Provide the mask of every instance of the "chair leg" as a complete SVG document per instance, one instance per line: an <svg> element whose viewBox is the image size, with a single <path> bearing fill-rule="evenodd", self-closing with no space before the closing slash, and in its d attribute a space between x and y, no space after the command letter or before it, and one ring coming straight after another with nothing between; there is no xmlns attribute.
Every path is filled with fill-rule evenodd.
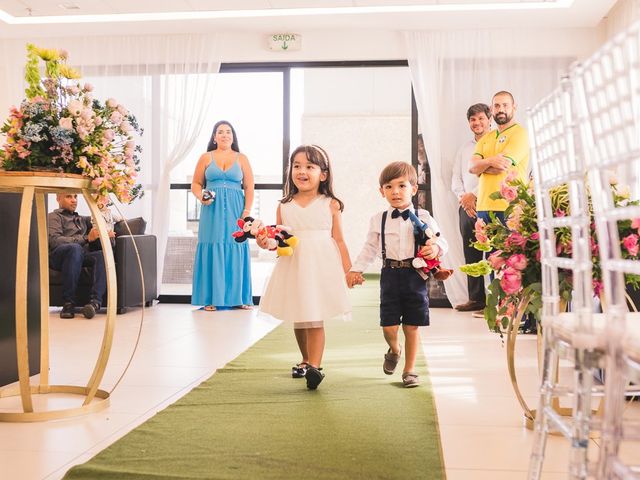
<svg viewBox="0 0 640 480"><path fill-rule="evenodd" d="M613 470L613 463L618 456L620 442L622 437L622 420L625 406L624 395L626 384L626 366L622 360L619 346L610 347L611 351L607 355L606 369L603 423L600 452L597 468L597 478L615 478Z"/></svg>
<svg viewBox="0 0 640 480"><path fill-rule="evenodd" d="M553 380L555 377L557 358L551 344L552 342L548 329L543 329L543 357L542 374L539 403L536 413L534 428L534 442L529 467L528 480L539 480L541 477L549 428L549 422L547 416L547 408L551 408L552 402Z"/></svg>
<svg viewBox="0 0 640 480"><path fill-rule="evenodd" d="M589 368L590 356L590 352L583 350L577 350L575 354L574 384L576 388L573 405L573 417L569 472L570 479L582 480L588 478L588 453L591 413L591 396L594 370Z"/></svg>

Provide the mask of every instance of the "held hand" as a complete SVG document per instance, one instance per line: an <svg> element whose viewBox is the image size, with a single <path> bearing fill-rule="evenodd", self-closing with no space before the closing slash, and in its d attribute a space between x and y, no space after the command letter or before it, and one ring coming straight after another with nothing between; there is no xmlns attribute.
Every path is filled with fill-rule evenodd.
<svg viewBox="0 0 640 480"><path fill-rule="evenodd" d="M357 272L351 271L346 274L346 280L348 288L352 288L356 285L360 285L364 283L364 278L361 273L362 272Z"/></svg>
<svg viewBox="0 0 640 480"><path fill-rule="evenodd" d="M207 206L212 204L214 200L212 199L206 200L206 201L201 198L200 201L202 205Z"/></svg>
<svg viewBox="0 0 640 480"><path fill-rule="evenodd" d="M468 213L469 209L475 211L476 205L476 195L471 192L467 192L462 195L459 200L460 206Z"/></svg>
<svg viewBox="0 0 640 480"><path fill-rule="evenodd" d="M116 236L115 232L113 230L109 230L111 231L108 231L108 234L109 238L115 238Z"/></svg>
<svg viewBox="0 0 640 480"><path fill-rule="evenodd" d="M421 255L428 260L430 260L434 259L439 255L440 251L440 247L436 244L429 244L431 245L426 245L421 248L420 251Z"/></svg>

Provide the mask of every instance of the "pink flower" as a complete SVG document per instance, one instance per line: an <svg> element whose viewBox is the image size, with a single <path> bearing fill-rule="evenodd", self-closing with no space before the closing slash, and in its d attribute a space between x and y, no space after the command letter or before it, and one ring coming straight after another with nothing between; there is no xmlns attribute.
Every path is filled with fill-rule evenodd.
<svg viewBox="0 0 640 480"><path fill-rule="evenodd" d="M517 179L518 177L518 172L515 170L509 170L504 180L505 183L510 183Z"/></svg>
<svg viewBox="0 0 640 480"><path fill-rule="evenodd" d="M72 100L68 103L67 108L70 114L75 117L79 116L82 111L83 107L82 103L78 100L74 99L75 100Z"/></svg>
<svg viewBox="0 0 640 480"><path fill-rule="evenodd" d="M592 283L594 294L595 296L599 296L604 286L602 282L598 280L594 279L593 278Z"/></svg>
<svg viewBox="0 0 640 480"><path fill-rule="evenodd" d="M639 251L638 239L638 235L635 234L631 234L623 238L622 243L629 253L629 254L633 256L637 256Z"/></svg>
<svg viewBox="0 0 640 480"><path fill-rule="evenodd" d="M59 126L64 129L68 130L72 130L73 128L72 118L68 117L61 117L59 121Z"/></svg>
<svg viewBox="0 0 640 480"><path fill-rule="evenodd" d="M117 100L113 99L114 98L110 98L106 101L106 105L110 108L114 108L113 109L117 108L118 104Z"/></svg>
<svg viewBox="0 0 640 480"><path fill-rule="evenodd" d="M562 217L566 216L566 214L563 210L559 209L556 209L554 213L554 216L557 217Z"/></svg>
<svg viewBox="0 0 640 480"><path fill-rule="evenodd" d="M520 247L524 247L526 245L527 239L517 232L511 232L507 238L506 242L505 243L507 247L516 246Z"/></svg>
<svg viewBox="0 0 640 480"><path fill-rule="evenodd" d="M507 201L510 202L514 201L517 197L517 188L509 185L507 183L503 182L500 187L500 193L503 198Z"/></svg>
<svg viewBox="0 0 640 480"><path fill-rule="evenodd" d="M640 233L640 218L635 218L637 219L633 219L631 223L631 227L638 230L639 235Z"/></svg>
<svg viewBox="0 0 640 480"><path fill-rule="evenodd" d="M530 239L534 241L540 240L539 239L539 232L534 232L530 235Z"/></svg>
<svg viewBox="0 0 640 480"><path fill-rule="evenodd" d="M506 294L511 295L517 293L521 289L522 285L522 280L521 273L513 268L508 267L504 269L502 277L500 280L500 284L502 288Z"/></svg>
<svg viewBox="0 0 640 480"><path fill-rule="evenodd" d="M475 236L477 241L484 244L488 243L489 239L484 230L485 224L485 223L482 219L478 218L476 221L474 229L475 231Z"/></svg>
<svg viewBox="0 0 640 480"><path fill-rule="evenodd" d="M517 204L513 209L511 214L506 221L507 227L511 230L520 230L521 222L521 217L523 213L522 205Z"/></svg>
<svg viewBox="0 0 640 480"><path fill-rule="evenodd" d="M528 262L524 254L515 254L510 257L506 260L506 264L516 270L523 270L527 267Z"/></svg>
<svg viewBox="0 0 640 480"><path fill-rule="evenodd" d="M109 121L110 120L113 124L118 125L119 125L122 123L123 119L122 115L119 112L115 111L110 115Z"/></svg>
<svg viewBox="0 0 640 480"><path fill-rule="evenodd" d="M501 255L504 253L500 250L496 250L496 251L489 255L487 259L487 260L491 266L494 270L498 270L503 266L505 265L505 260Z"/></svg>
<svg viewBox="0 0 640 480"><path fill-rule="evenodd" d="M103 138L106 142L110 142L115 138L115 134L113 130L109 129L107 129L103 131Z"/></svg>

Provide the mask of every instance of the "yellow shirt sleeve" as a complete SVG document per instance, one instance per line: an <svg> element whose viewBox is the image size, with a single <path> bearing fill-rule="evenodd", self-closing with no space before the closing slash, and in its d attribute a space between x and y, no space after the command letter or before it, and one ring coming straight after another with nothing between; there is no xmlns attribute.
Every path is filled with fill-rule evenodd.
<svg viewBox="0 0 640 480"><path fill-rule="evenodd" d="M503 156L512 160L513 166L519 165L529 157L529 146L527 133L525 129L521 128L507 139L507 143L502 152Z"/></svg>

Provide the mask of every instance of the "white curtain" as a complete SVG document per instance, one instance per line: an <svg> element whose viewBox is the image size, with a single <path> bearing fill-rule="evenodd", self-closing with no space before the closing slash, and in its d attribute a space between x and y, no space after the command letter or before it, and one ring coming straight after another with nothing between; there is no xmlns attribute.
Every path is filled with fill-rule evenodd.
<svg viewBox="0 0 640 480"><path fill-rule="evenodd" d="M611 9L603 21L604 25L606 39L609 39L631 26L636 20L640 19L640 0L619 0Z"/></svg>
<svg viewBox="0 0 640 480"><path fill-rule="evenodd" d="M464 261L458 222L458 201L450 189L453 158L458 147L472 137L466 118L466 110L471 105L480 102L490 104L493 94L501 90L511 91L517 104L516 120L526 126L526 110L556 86L562 73L567 71L572 59L550 57L517 57L519 40L527 36L526 32L499 30L477 30L473 31L455 31L405 32L404 37L408 52L408 60L419 117L419 126L423 136L431 173L431 188L434 214L451 249L442 262L449 268L454 268L456 272L445 284L447 295L453 305L466 301L468 297L466 276L457 269Z"/></svg>
<svg viewBox="0 0 640 480"><path fill-rule="evenodd" d="M84 80L94 84L94 97L103 101L112 97L125 105L136 117L145 132L139 141L143 146L140 181L145 187L145 197L124 208L125 217L142 215L149 223L149 230L158 237L158 282L162 278L163 266L169 226L170 198L170 175L172 170L185 159L201 129L213 127L204 124L205 116L211 105L213 85L220 66L219 41L216 35L199 35L190 35L47 38L32 40L38 47L64 49L69 53L69 63L81 71ZM28 40L0 40L0 51L5 59L4 67L0 67L0 78L4 81L0 101L3 113L12 104L19 104L24 92L23 70L26 54L25 46Z"/></svg>

